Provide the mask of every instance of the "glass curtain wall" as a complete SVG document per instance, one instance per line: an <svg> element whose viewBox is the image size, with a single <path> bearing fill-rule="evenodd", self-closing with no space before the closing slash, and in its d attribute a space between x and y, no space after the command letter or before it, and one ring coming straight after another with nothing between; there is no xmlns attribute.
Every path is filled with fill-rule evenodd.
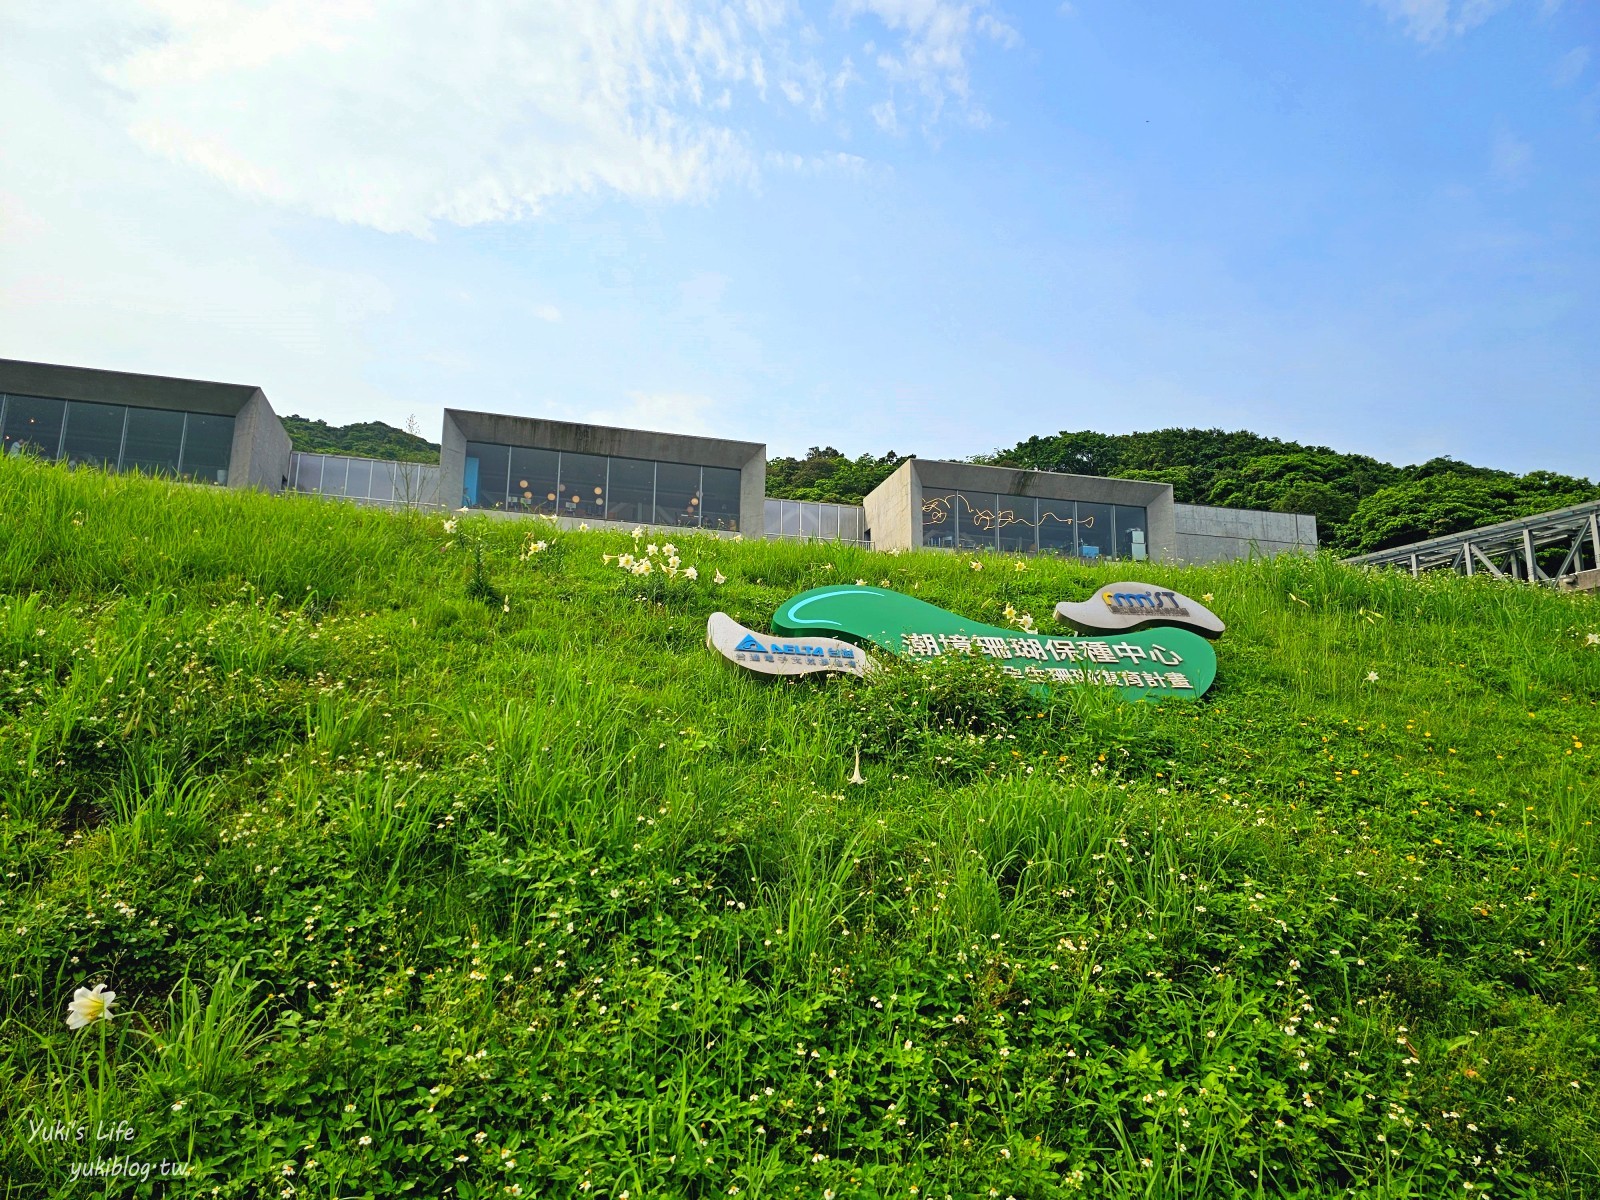
<svg viewBox="0 0 1600 1200"><path fill-rule="evenodd" d="M864 511L861 507L823 502L807 502L768 498L764 502L764 535L769 538L794 538L811 537L825 541L863 542Z"/></svg>
<svg viewBox="0 0 1600 1200"><path fill-rule="evenodd" d="M738 531L742 472L734 469L467 442L462 504L469 507L599 520Z"/></svg>
<svg viewBox="0 0 1600 1200"><path fill-rule="evenodd" d="M1147 511L1144 507L1101 504L987 493L926 490L922 507L922 544L927 547L973 550L990 549L1005 553L1046 554L1065 557L1143 559L1147 558Z"/></svg>
<svg viewBox="0 0 1600 1200"><path fill-rule="evenodd" d="M30 396L11 395L0 397L0 453L10 454L28 453L47 460L111 470L184 477L219 484L227 484L234 429L234 417Z"/></svg>
<svg viewBox="0 0 1600 1200"><path fill-rule="evenodd" d="M292 491L358 500L366 500L399 506L432 506L438 502L438 467L433 465L301 452L293 452L288 487Z"/></svg>

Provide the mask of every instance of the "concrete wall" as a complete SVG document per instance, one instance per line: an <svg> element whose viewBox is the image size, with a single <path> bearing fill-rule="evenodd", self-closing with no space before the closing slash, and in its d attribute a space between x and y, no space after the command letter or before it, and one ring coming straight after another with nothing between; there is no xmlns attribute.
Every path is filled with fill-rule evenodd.
<svg viewBox="0 0 1600 1200"><path fill-rule="evenodd" d="M1176 529L1175 562L1193 564L1217 562L1258 555L1270 556L1288 552L1315 553L1318 545L1315 517L1309 515L1179 504L1174 506Z"/></svg>
<svg viewBox="0 0 1600 1200"><path fill-rule="evenodd" d="M263 393L257 388L236 414L228 486L253 488L276 494L287 485L292 450L290 438Z"/></svg>
<svg viewBox="0 0 1600 1200"><path fill-rule="evenodd" d="M1152 561L1170 560L1176 543L1172 486L1167 484L910 458L864 499L874 549L909 549L922 546L922 507L924 491L958 490L1040 498L1138 506L1147 509L1147 550Z"/></svg>
<svg viewBox="0 0 1600 1200"><path fill-rule="evenodd" d="M767 451L764 444L451 409L445 409L441 439L440 496L448 507L458 507L464 484L466 442L470 441L741 470L739 528L753 538L762 536Z"/></svg>
<svg viewBox="0 0 1600 1200"><path fill-rule="evenodd" d="M863 499L868 538L875 550L909 550L921 545L920 511L921 507L921 490L913 470L913 460L907 460Z"/></svg>

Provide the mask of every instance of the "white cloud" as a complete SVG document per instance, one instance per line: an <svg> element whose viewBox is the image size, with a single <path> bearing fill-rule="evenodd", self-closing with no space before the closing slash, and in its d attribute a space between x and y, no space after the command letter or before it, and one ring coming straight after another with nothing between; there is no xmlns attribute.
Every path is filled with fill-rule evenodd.
<svg viewBox="0 0 1600 1200"><path fill-rule="evenodd" d="M628 391L628 402L621 406L600 408L584 413L580 419L587 422L634 429L694 434L705 436L727 436L714 422L714 400L702 394L670 391L648 392Z"/></svg>
<svg viewBox="0 0 1600 1200"><path fill-rule="evenodd" d="M533 309L533 315L540 320L552 323L561 322L562 314L559 308L551 304L540 304Z"/></svg>
<svg viewBox="0 0 1600 1200"><path fill-rule="evenodd" d="M1494 178L1505 186L1514 187L1525 183L1531 170L1533 153L1531 145L1517 138L1506 126L1500 126L1494 132L1490 155L1490 170Z"/></svg>
<svg viewBox="0 0 1600 1200"><path fill-rule="evenodd" d="M1591 55L1590 49L1584 45L1572 49L1559 60L1552 77L1554 85L1559 88L1570 86L1581 77L1588 65Z"/></svg>
<svg viewBox="0 0 1600 1200"><path fill-rule="evenodd" d="M27 17L53 32L56 50L94 46L109 116L147 150L220 181L240 194L294 210L385 231L426 234L437 224L473 225L539 216L565 197L610 196L645 202L693 202L732 180L750 180L761 162L747 106L765 104L770 86L790 103L842 115L846 84L860 78L848 57L832 60L805 13L783 0L605 0L461 0L449 6L418 0L90 0L61 11L36 2ZM929 129L952 97L962 114L982 116L969 97L969 58L983 39L1014 47L1018 36L981 0L850 0L832 14L835 31L863 17L888 31L863 108L884 128L883 112L913 114Z"/></svg>
<svg viewBox="0 0 1600 1200"><path fill-rule="evenodd" d="M1387 13L1391 21L1402 24L1410 37L1426 45L1438 44L1453 36L1459 36L1482 24L1508 4L1511 0L1368 0Z"/></svg>
<svg viewBox="0 0 1600 1200"><path fill-rule="evenodd" d="M968 56L977 33L1010 48L1020 44L1020 35L995 15L985 0L844 0L840 7L847 18L869 13L901 38L897 46L877 53L876 62L889 80L910 86L925 98L935 119L951 95L966 105L970 89ZM891 132L898 127L891 100L872 109L879 126ZM975 111L981 123L981 109Z"/></svg>

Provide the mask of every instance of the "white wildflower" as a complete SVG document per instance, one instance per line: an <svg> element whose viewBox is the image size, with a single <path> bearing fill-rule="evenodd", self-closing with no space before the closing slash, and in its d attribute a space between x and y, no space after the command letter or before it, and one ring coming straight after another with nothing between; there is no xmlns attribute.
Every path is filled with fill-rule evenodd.
<svg viewBox="0 0 1600 1200"><path fill-rule="evenodd" d="M104 985L96 985L94 989L78 988L69 1006L68 1024L71 1029L78 1029L99 1020L111 1020L114 1015L111 1011L117 993L105 991Z"/></svg>

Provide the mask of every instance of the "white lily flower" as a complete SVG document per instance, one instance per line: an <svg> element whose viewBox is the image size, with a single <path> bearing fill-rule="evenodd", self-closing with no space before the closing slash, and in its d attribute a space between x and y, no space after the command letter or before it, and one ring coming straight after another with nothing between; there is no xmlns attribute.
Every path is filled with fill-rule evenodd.
<svg viewBox="0 0 1600 1200"><path fill-rule="evenodd" d="M71 1029L79 1029L98 1020L111 1020L114 1015L110 1010L117 993L104 990L104 985L96 985L94 989L78 988L69 1006L68 1024Z"/></svg>

